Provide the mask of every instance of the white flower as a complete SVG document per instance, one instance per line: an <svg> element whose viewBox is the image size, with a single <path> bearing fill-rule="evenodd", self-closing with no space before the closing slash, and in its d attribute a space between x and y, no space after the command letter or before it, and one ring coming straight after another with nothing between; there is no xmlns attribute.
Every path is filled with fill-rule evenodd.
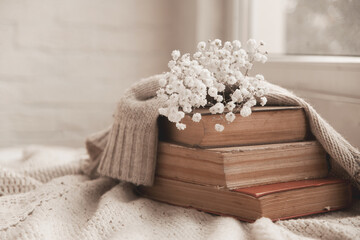
<svg viewBox="0 0 360 240"><path fill-rule="evenodd" d="M242 93L240 89L236 89L232 95L231 97L233 102L241 102L243 99Z"/></svg>
<svg viewBox="0 0 360 240"><path fill-rule="evenodd" d="M159 114L166 116L172 122L176 123L177 127L183 130L187 126L179 122L185 117L185 113L192 113L193 109L197 108L204 107L208 104L213 105L210 109L211 114L223 114L225 106L230 112L225 114L226 122L232 122L235 118L234 109L240 108L240 116L249 116L251 113L251 107L258 103L265 106L267 100L265 95L268 91L268 84L266 84L264 76L259 74L254 77L249 75L249 71L255 62L266 62L267 58L266 53L261 50L263 43L257 44L255 40L251 39L246 44L246 51L242 47L240 42L236 40L231 43L226 41L221 49L221 40L217 39L211 42L210 40L208 45L204 42L198 43L198 50L194 55L186 54L181 55L179 50L174 50L171 55L172 57L167 66L171 69L159 79L159 84L160 88L156 93L158 99L164 103L159 110ZM193 114L192 121L201 121L201 115L197 114ZM224 125L218 124L217 129L221 131L224 129ZM231 99L228 99L229 92Z"/></svg>
<svg viewBox="0 0 360 240"><path fill-rule="evenodd" d="M229 122L233 122L235 119L236 118L234 113L230 112L229 112L225 115L225 119Z"/></svg>
<svg viewBox="0 0 360 240"><path fill-rule="evenodd" d="M182 70L181 69L179 66L175 66L171 69L172 71L172 72L178 76L180 75Z"/></svg>
<svg viewBox="0 0 360 240"><path fill-rule="evenodd" d="M260 74L258 74L254 77L260 81L264 81L264 76Z"/></svg>
<svg viewBox="0 0 360 240"><path fill-rule="evenodd" d="M229 78L228 76L227 83L231 85L232 85L236 83L237 81L235 77L236 76L230 76Z"/></svg>
<svg viewBox="0 0 360 240"><path fill-rule="evenodd" d="M268 59L267 56L263 55L261 61L261 63L265 63L267 60Z"/></svg>
<svg viewBox="0 0 360 240"><path fill-rule="evenodd" d="M223 113L224 109L224 105L221 103L217 103L213 106L209 108L211 109L209 109L212 114Z"/></svg>
<svg viewBox="0 0 360 240"><path fill-rule="evenodd" d="M192 109L190 104L187 104L182 107L182 108L185 113L191 113Z"/></svg>
<svg viewBox="0 0 360 240"><path fill-rule="evenodd" d="M236 106L234 102L233 101L229 101L231 102L228 102L226 106L229 111L233 111L233 110L235 107Z"/></svg>
<svg viewBox="0 0 360 240"><path fill-rule="evenodd" d="M251 98L251 99L247 101L244 105L244 106L251 107L255 106L256 104L256 99L255 98Z"/></svg>
<svg viewBox="0 0 360 240"><path fill-rule="evenodd" d="M192 88L194 85L194 79L191 77L185 77L184 82L184 83L187 87Z"/></svg>
<svg viewBox="0 0 360 240"><path fill-rule="evenodd" d="M246 117L250 115L251 115L252 112L250 107L244 106L243 106L240 112L240 114L242 117Z"/></svg>
<svg viewBox="0 0 360 240"><path fill-rule="evenodd" d="M200 113L195 113L192 117L192 121L196 122L200 122L201 118L202 118Z"/></svg>
<svg viewBox="0 0 360 240"><path fill-rule="evenodd" d="M260 53L255 53L254 56L254 61L259 62L262 60L262 56L264 56Z"/></svg>
<svg viewBox="0 0 360 240"><path fill-rule="evenodd" d="M169 113L167 116L169 121L172 122L177 122L181 120L182 119L179 119L176 113Z"/></svg>
<svg viewBox="0 0 360 240"><path fill-rule="evenodd" d="M249 39L247 42L246 47L248 51L248 52L252 53L255 52L256 42L257 41L253 39Z"/></svg>
<svg viewBox="0 0 360 240"><path fill-rule="evenodd" d="M160 87L166 87L164 86L168 83L167 82L165 78L161 78L160 77L159 82Z"/></svg>
<svg viewBox="0 0 360 240"><path fill-rule="evenodd" d="M203 80L204 84L208 87L212 87L213 85L213 79L212 78L208 78Z"/></svg>
<svg viewBox="0 0 360 240"><path fill-rule="evenodd" d="M206 85L203 83L199 81L196 81L195 84L195 86L200 93L201 93L205 92L206 95Z"/></svg>
<svg viewBox="0 0 360 240"><path fill-rule="evenodd" d="M220 47L221 47L221 40L217 39L215 39L214 42L215 46Z"/></svg>
<svg viewBox="0 0 360 240"><path fill-rule="evenodd" d="M210 78L211 76L211 74L209 70L205 69L203 69L200 74L200 77L204 79Z"/></svg>
<svg viewBox="0 0 360 240"><path fill-rule="evenodd" d="M240 81L243 81L244 79L244 75L240 72L242 71L235 71L234 74L235 78Z"/></svg>
<svg viewBox="0 0 360 240"><path fill-rule="evenodd" d="M178 50L174 50L171 55L172 55L173 60L177 61L176 60L180 57L180 51Z"/></svg>
<svg viewBox="0 0 360 240"><path fill-rule="evenodd" d="M239 52L240 56L243 58L245 58L247 55L246 51L244 49L240 49Z"/></svg>
<svg viewBox="0 0 360 240"><path fill-rule="evenodd" d="M176 125L177 129L182 130L184 130L186 127L186 125L182 123L177 122Z"/></svg>
<svg viewBox="0 0 360 240"><path fill-rule="evenodd" d="M171 70L172 69L175 67L176 63L176 61L172 60L170 60L168 64L168 66Z"/></svg>
<svg viewBox="0 0 360 240"><path fill-rule="evenodd" d="M217 88L218 92L223 92L225 89L225 85L223 83L215 82L214 86Z"/></svg>
<svg viewBox="0 0 360 240"><path fill-rule="evenodd" d="M220 124L215 124L215 130L219 132L222 132L224 130L224 126Z"/></svg>
<svg viewBox="0 0 360 240"><path fill-rule="evenodd" d="M174 89L172 85L167 85L165 89L166 93L168 94L172 94L174 91Z"/></svg>
<svg viewBox="0 0 360 240"><path fill-rule="evenodd" d="M260 105L263 106L267 103L267 98L265 97L261 97L260 100Z"/></svg>
<svg viewBox="0 0 360 240"><path fill-rule="evenodd" d="M232 44L228 41L224 43L224 48L229 51L231 51L233 48Z"/></svg>
<svg viewBox="0 0 360 240"><path fill-rule="evenodd" d="M168 112L168 109L166 108L159 108L159 114L165 116L167 116Z"/></svg>
<svg viewBox="0 0 360 240"><path fill-rule="evenodd" d="M210 96L214 98L217 96L218 90L214 87L210 87L208 90L208 92L209 96Z"/></svg>
<svg viewBox="0 0 360 240"><path fill-rule="evenodd" d="M243 96L245 97L249 97L251 94L246 88L242 88L240 91Z"/></svg>
<svg viewBox="0 0 360 240"><path fill-rule="evenodd" d="M235 40L232 42L234 50L239 50L241 47L241 42L239 40Z"/></svg>
<svg viewBox="0 0 360 240"><path fill-rule="evenodd" d="M201 57L202 53L201 52L197 52L193 55L194 59L199 59Z"/></svg>
<svg viewBox="0 0 360 240"><path fill-rule="evenodd" d="M199 42L197 46L198 50L200 51L204 51L206 47L206 43L204 42Z"/></svg>
<svg viewBox="0 0 360 240"><path fill-rule="evenodd" d="M223 96L219 95L218 94L215 98L216 101L218 102L222 102L223 100Z"/></svg>

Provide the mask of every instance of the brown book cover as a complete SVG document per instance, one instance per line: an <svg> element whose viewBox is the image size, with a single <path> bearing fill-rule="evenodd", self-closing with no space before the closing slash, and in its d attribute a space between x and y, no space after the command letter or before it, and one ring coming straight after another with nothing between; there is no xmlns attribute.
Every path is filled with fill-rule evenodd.
<svg viewBox="0 0 360 240"><path fill-rule="evenodd" d="M310 138L310 132L304 110L300 107L253 107L251 116L245 117L241 117L238 113L234 122L227 124L222 115L212 115L205 109L196 110L202 114L202 120L199 122L193 122L190 115L186 115L181 122L186 124L186 129L181 131L176 128L175 124L170 122L164 117L159 117L159 131L161 140L179 143L185 145L204 147L210 147L231 146L246 145L263 144L301 141ZM223 132L217 132L214 127L216 123L224 124L225 128Z"/></svg>
<svg viewBox="0 0 360 240"><path fill-rule="evenodd" d="M205 185L210 185L232 189L242 187L290 181L325 177L328 173L328 168L326 160L326 153L320 144L316 141L300 142L247 146L199 149L163 142L159 142L157 163L156 170L156 174L162 177L193 183Z"/></svg>
<svg viewBox="0 0 360 240"><path fill-rule="evenodd" d="M347 207L351 204L351 191L350 184L343 180L332 178L296 181L284 183L280 183L246 188L233 190L221 189L211 186L206 186L157 177L154 186L150 187L146 187L142 186L137 189L140 194L155 200L179 206L195 208L207 212L223 215L232 216L245 221L252 222L261 217L267 217L274 220L286 219L337 210Z"/></svg>

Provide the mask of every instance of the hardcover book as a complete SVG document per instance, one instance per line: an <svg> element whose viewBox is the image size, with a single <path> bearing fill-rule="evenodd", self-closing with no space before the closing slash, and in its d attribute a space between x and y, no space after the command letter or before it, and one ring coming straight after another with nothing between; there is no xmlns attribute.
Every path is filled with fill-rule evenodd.
<svg viewBox="0 0 360 240"><path fill-rule="evenodd" d="M224 189L220 189L213 186L207 186L163 178L158 176L153 187L146 187L142 186L137 188L140 194L155 200L179 206L195 208L207 212L223 215L227 215L235 217L241 220L252 222L261 217L267 217L274 220L286 219L341 209L350 205L351 201L351 189L349 184L343 180L332 178L296 181L251 187L232 190Z"/></svg>
<svg viewBox="0 0 360 240"><path fill-rule="evenodd" d="M186 182L229 188L230 189L264 184L325 177L328 173L328 168L325 151L317 141L300 142L262 145L232 147L212 148L204 149L187 147L164 142L159 142L157 163L156 170L156 174L162 177L169 178Z"/></svg>
<svg viewBox="0 0 360 240"><path fill-rule="evenodd" d="M167 141L193 146L204 147L237 146L240 145L248 145L274 143L292 142L301 141L307 139L311 136L304 110L300 107L253 107L251 116L245 117L237 116L235 120L231 123L226 125L223 132L217 132L214 127L216 123L227 122L221 119L222 115L213 115L206 109L199 109L193 112L200 112L202 116L201 122L193 122L190 115L186 115L182 121L186 125L186 129L181 131L177 129L174 123L170 122L164 117L159 117L159 124L160 140Z"/></svg>

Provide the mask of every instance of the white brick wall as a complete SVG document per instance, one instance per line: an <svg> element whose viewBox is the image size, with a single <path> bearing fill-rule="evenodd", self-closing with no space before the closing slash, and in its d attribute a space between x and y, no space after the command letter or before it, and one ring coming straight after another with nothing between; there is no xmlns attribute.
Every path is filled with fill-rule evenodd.
<svg viewBox="0 0 360 240"><path fill-rule="evenodd" d="M142 77L165 71L171 50L185 45L178 41L178 36L189 29L182 26L182 30L176 30L182 20L189 17L188 9L183 7L179 12L179 5L193 5L192 1L144 0L0 0L0 147L24 144L55 144L73 146L82 146L85 138L89 133L102 129L111 123L111 116L117 100L128 86ZM187 41L193 42L190 34Z"/></svg>
<svg viewBox="0 0 360 240"><path fill-rule="evenodd" d="M192 51L197 40L218 37L224 33L219 23L215 28L213 22L221 22L223 12L215 17L206 6L210 1L180 0L0 0L0 147L4 147L22 144L43 144L77 146L82 146L85 138L89 133L102 129L111 123L111 116L117 100L128 86L142 77L166 71L171 50L176 49ZM332 68L331 79L320 74L318 66L309 66L301 70L303 74L291 76L289 72L292 68L277 69L269 63L258 69L267 76L274 76L268 80L293 90L309 100L326 119L355 146L360 146L359 69L354 69L350 71L337 67ZM214 10L219 6L218 0L211 0ZM318 79L311 82L307 79Z"/></svg>

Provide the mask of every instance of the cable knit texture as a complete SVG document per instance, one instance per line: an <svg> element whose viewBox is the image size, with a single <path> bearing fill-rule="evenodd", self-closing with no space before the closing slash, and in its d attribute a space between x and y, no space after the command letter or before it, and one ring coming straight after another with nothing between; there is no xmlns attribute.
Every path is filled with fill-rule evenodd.
<svg viewBox="0 0 360 240"><path fill-rule="evenodd" d="M128 90L119 102L114 117L114 123L109 131L103 131L88 138L86 144L90 159L83 167L85 172L90 173L98 173L103 176L107 176L139 185L152 185L154 179L157 148L157 137L158 132L157 125L158 109L161 104L155 97L156 92L159 88L158 81L161 75L155 75L137 83ZM305 101L285 89L269 83L268 105L299 106L303 107L305 111L310 124L311 131L327 152L331 157L332 172L339 176L350 179L355 186L360 187L360 151L350 144L337 132Z"/></svg>
<svg viewBox="0 0 360 240"><path fill-rule="evenodd" d="M84 149L49 148L32 146L33 147L0 150L0 240L35 240L44 239L48 240L95 239L127 239L131 240L142 239L197 239L231 240L240 239L274 239L278 240L297 239L329 239L333 240L358 239L360 235L360 203L357 199L350 209L291 220L279 221L274 223L266 218L261 218L253 224L245 223L229 217L216 216L195 210L168 205L137 196L134 192L132 184L117 181L111 178L103 177L92 179L82 173L80 167L87 156Z"/></svg>

